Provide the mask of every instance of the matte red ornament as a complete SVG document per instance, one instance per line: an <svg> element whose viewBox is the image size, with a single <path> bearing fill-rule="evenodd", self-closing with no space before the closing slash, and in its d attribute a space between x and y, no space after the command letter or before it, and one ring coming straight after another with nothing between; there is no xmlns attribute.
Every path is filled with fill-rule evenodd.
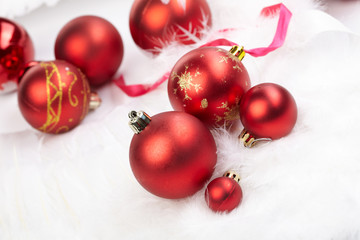
<svg viewBox="0 0 360 240"><path fill-rule="evenodd" d="M119 33L111 23L104 19L96 16L83 16L74 19L65 25L58 34L55 44L55 54L56 58L70 62L81 69L87 77L91 86L99 86L111 80L111 79L117 71L122 61L124 52L122 39Z"/></svg>
<svg viewBox="0 0 360 240"><path fill-rule="evenodd" d="M248 139L250 134L255 138L263 138L278 139L285 136L291 132L297 120L297 108L296 103L292 95L282 86L272 83L265 83L252 87L249 91L244 94L240 104L240 118L245 130L241 135L246 135L245 132L247 132L249 136L245 136L244 143L252 140Z"/></svg>
<svg viewBox="0 0 360 240"><path fill-rule="evenodd" d="M216 212L229 212L236 208L240 204L242 200L243 195L242 190L239 184L240 178L236 173L230 171L225 173L223 177L216 178L209 183L205 191L205 198L207 205L208 203L209 208Z"/></svg>
<svg viewBox="0 0 360 240"><path fill-rule="evenodd" d="M249 76L246 69L243 65L240 60L243 56L243 49L236 48L235 51L231 50L234 54L220 48L212 47L203 47L191 51L183 56L175 65L171 71L168 83L168 93L169 99L173 108L178 111L184 111L195 116L205 123L209 127L222 126L225 122L228 124L239 118L238 109L241 97L250 87L250 83Z"/></svg>
<svg viewBox="0 0 360 240"><path fill-rule="evenodd" d="M176 41L181 44L192 44L202 37L205 31L212 26L211 13L208 5L205 0L135 0L131 8L129 24L132 37L136 44L141 48L154 53L159 53L163 47L174 41Z"/></svg>
<svg viewBox="0 0 360 240"><path fill-rule="evenodd" d="M34 59L34 47L32 41L30 37L24 28L16 23L10 20L0 17L0 93L4 93L9 92L16 89L18 81L18 77L19 73L27 62Z"/></svg>
<svg viewBox="0 0 360 240"><path fill-rule="evenodd" d="M187 197L192 195L202 188L212 175L217 159L217 151L215 142L211 133L200 120L189 114L182 112L166 112L158 114L150 118L146 113L133 111L128 115L131 119L130 126L136 133L131 141L130 150L130 164L135 177L144 188L151 193L160 197L171 199L177 199Z"/></svg>
<svg viewBox="0 0 360 240"><path fill-rule="evenodd" d="M91 101L90 87L84 74L75 66L67 62L58 60L47 62L41 62L29 68L24 74L20 81L18 92L18 101L21 113L29 124L33 127L43 132L56 134L66 132L74 128L81 122L88 112Z"/></svg>

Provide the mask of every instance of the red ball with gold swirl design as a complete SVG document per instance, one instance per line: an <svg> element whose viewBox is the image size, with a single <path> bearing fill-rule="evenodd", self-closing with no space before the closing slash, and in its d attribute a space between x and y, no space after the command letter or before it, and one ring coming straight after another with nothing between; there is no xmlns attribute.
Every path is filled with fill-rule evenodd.
<svg viewBox="0 0 360 240"><path fill-rule="evenodd" d="M18 92L18 103L22 114L28 123L33 127L43 132L56 134L66 132L77 126L84 118L87 114L92 103L92 96L87 78L77 67L67 62L59 60L53 61L32 63L30 67L26 69L20 81ZM94 100L100 103L100 99Z"/></svg>

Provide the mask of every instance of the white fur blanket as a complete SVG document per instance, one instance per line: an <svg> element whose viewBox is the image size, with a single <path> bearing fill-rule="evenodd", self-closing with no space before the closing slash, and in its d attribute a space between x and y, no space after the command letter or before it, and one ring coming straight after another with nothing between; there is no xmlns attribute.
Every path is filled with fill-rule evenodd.
<svg viewBox="0 0 360 240"><path fill-rule="evenodd" d="M286 0L285 4L293 13L285 45L280 49L262 58L246 57L243 62L251 77L252 86L264 82L274 82L282 85L290 91L296 100L299 112L298 121L292 133L285 138L251 149L246 149L239 144L237 136L241 129L241 124L231 132L220 129L214 133L218 148L218 162L213 177L217 177L229 169L236 169L242 177L241 184L244 195L242 204L229 214L215 214L206 206L203 189L191 197L176 201L158 198L145 191L134 178L129 165L128 152L132 134L127 124L127 113L131 110L143 110L152 115L171 110L167 95L166 84L161 85L157 90L139 98L129 98L112 83L98 90L104 104L95 112L89 114L79 127L66 134L56 136L43 134L32 129L23 119L18 109L16 93L0 95L0 239L34 239L38 240L97 239L101 240L122 239L244 239L248 240L273 239L325 239L360 239L360 150L358 143L360 132L360 38L330 16L320 10L318 5L308 0ZM94 14L107 18L118 28L124 40L125 56L120 70L129 84L153 82L172 67L177 59L195 46L171 46L156 58L150 58L134 45L128 27L128 18L132 1L105 0L101 1L78 0L74 1L62 0L54 7L42 7L15 19L24 25L34 40L37 60L50 60L54 58L53 47L57 33L66 22L79 15ZM208 0L213 14L214 27L199 45L211 39L224 37L250 48L266 46L271 42L277 19L265 19L258 16L263 7L277 3L272 0ZM1 15L12 16L26 12L20 6L22 1L1 0ZM216 30L234 27L238 30L220 36ZM44 2L39 0L26 2L27 10ZM18 1L17 8L11 7Z"/></svg>

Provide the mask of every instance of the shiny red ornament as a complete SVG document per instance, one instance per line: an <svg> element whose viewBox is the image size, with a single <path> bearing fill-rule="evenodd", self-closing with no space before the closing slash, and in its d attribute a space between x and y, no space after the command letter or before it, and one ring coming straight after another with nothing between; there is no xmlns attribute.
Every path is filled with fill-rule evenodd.
<svg viewBox="0 0 360 240"><path fill-rule="evenodd" d="M41 62L31 67L25 72L20 81L18 92L18 103L22 114L28 123L33 127L43 132L56 134L66 132L72 129L81 122L88 112L91 97L89 84L84 74L75 66L67 62L58 60L47 62Z"/></svg>
<svg viewBox="0 0 360 240"><path fill-rule="evenodd" d="M27 62L34 59L34 47L32 41L30 37L24 28L16 23L10 20L0 17L0 93L4 93L9 92L16 89L18 81L18 77L19 73Z"/></svg>
<svg viewBox="0 0 360 240"><path fill-rule="evenodd" d="M135 0L131 8L129 24L132 37L136 44L141 48L154 53L159 53L163 47L174 41L176 41L181 44L192 44L202 37L205 31L212 26L212 22L211 13L206 0Z"/></svg>
<svg viewBox="0 0 360 240"><path fill-rule="evenodd" d="M212 175L217 159L217 151L215 142L213 136L200 120L189 114L182 112L167 112L158 114L150 118L146 113L133 111L128 115L131 119L130 124L135 133L130 146L130 164L135 177L144 188L151 193L160 197L171 199L177 199L190 196L202 188Z"/></svg>
<svg viewBox="0 0 360 240"><path fill-rule="evenodd" d="M232 172L226 172L223 177L216 178L209 183L205 191L205 198L207 205L208 203L209 208L216 212L229 212L236 208L240 204L242 200L243 195L242 190L239 184L240 179L236 173Z"/></svg>
<svg viewBox="0 0 360 240"><path fill-rule="evenodd" d="M296 103L292 95L282 86L272 83L264 83L253 87L243 95L240 105L240 118L244 127L249 134L256 138L269 138L274 140L285 136L291 132L297 120L297 108Z"/></svg>
<svg viewBox="0 0 360 240"><path fill-rule="evenodd" d="M122 39L119 33L113 25L105 19L95 16L83 16L74 19L66 24L61 30L58 35L55 44L55 55L57 59L68 61L81 69L87 77L91 86L99 86L111 80L111 79L117 71L122 61L124 52Z"/></svg>
<svg viewBox="0 0 360 240"><path fill-rule="evenodd" d="M250 87L250 83L249 76L246 69L241 62L238 56L243 55L236 51L233 54L225 50L214 47L203 47L191 51L183 56L175 65L171 71L168 83L168 93L169 99L173 108L178 111L184 111L195 116L205 123L209 127L222 126L225 122L230 123L239 118L238 111L239 103L242 96Z"/></svg>

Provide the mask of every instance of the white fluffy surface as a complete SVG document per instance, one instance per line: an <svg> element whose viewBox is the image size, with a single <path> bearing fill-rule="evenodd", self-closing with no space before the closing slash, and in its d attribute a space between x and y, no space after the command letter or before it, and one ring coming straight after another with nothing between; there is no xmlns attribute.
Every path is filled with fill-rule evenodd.
<svg viewBox="0 0 360 240"><path fill-rule="evenodd" d="M10 18L12 18L16 16L21 16L30 12L38 8L43 5L52 6L53 6L60 0L0 0L0 16Z"/></svg>
<svg viewBox="0 0 360 240"><path fill-rule="evenodd" d="M235 125L231 133L221 129L213 133L218 145L218 161L213 178L220 176L227 169L236 169L242 177L241 184L244 194L243 203L230 214L215 214L205 205L203 189L191 197L177 201L158 198L143 190L133 176L129 165L128 151L132 133L127 124L127 113L131 110L143 110L152 115L171 109L167 96L166 84L148 95L136 98L128 98L112 83L98 90L103 100L103 106L95 112L89 114L81 125L69 133L56 136L43 134L32 129L23 119L17 107L16 93L0 95L1 108L0 121L0 239L34 239L39 240L90 239L244 239L248 240L277 239L360 239L360 150L358 146L360 93L360 38L324 12L315 9L318 5L306 0L290 0L284 2L293 13L286 43L281 49L262 58L245 57L244 63L250 74L252 85L264 82L273 82L285 86L295 97L299 112L298 121L292 133L285 138L251 149L246 149L236 140L242 125ZM84 14L96 14L107 18L119 29L125 44L125 57L121 69L129 83L153 82L173 66L177 59L194 47L172 46L156 59L150 58L138 49L132 41L128 28L128 16L132 1L105 0L101 1L63 0L54 8L41 8L17 20L26 27L34 40L38 59L53 60L53 44L57 33L64 24L73 17ZM242 44L247 48L266 46L272 39L277 19L263 19L258 16L261 8L276 2L255 0L225 0L221 1L209 0L213 15L214 27L205 41L219 37L225 37ZM217 34L216 30L235 26L238 30L224 35Z"/></svg>

